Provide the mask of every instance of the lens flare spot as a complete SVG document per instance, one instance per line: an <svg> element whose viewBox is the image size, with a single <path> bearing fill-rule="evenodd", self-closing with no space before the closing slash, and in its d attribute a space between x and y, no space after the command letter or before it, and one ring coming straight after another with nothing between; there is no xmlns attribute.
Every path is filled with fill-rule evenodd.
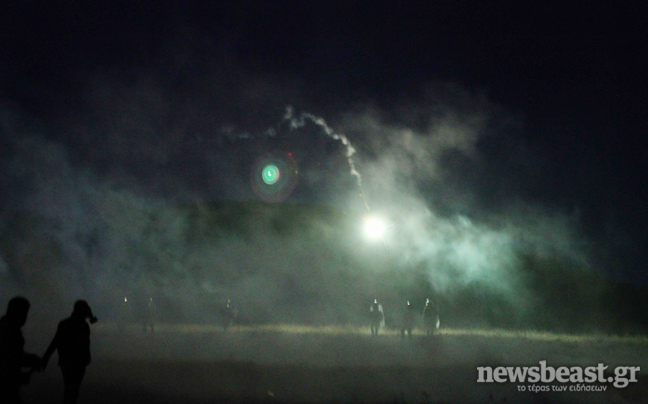
<svg viewBox="0 0 648 404"><path fill-rule="evenodd" d="M253 165L251 173L251 182L254 191L263 201L273 203L282 201L289 197L297 184L299 177L298 167L295 161L288 152L276 151L260 156Z"/></svg>
<svg viewBox="0 0 648 404"><path fill-rule="evenodd" d="M281 173L277 166L273 165L268 165L263 168L262 173L262 179L266 184L271 185L275 184L280 178Z"/></svg>

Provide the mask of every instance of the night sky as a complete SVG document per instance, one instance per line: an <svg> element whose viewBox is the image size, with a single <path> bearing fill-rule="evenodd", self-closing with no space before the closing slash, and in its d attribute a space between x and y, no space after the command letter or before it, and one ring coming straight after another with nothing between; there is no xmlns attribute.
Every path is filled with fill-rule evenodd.
<svg viewBox="0 0 648 404"><path fill-rule="evenodd" d="M250 170L258 156L271 149L294 152L302 176L290 199L363 209L356 199L358 178L350 173L346 145L330 134L342 134L354 145L354 159L370 207L388 207L405 188L420 197L431 210L442 216L462 215L479 224L522 212L566 218L591 255L590 264L621 280L648 283L646 230L648 226L645 146L648 127L648 63L647 6L622 2L476 2L456 0L415 2L321 1L46 2L18 1L5 5L0 16L0 207L6 211L26 206L45 211L52 200L41 196L48 180L34 166L56 171L67 189L77 189L78 182L92 181L175 202L256 198L250 183ZM331 132L313 124L295 129L285 117L289 106L295 113L323 118ZM396 191L389 186L405 179L406 186Z"/></svg>

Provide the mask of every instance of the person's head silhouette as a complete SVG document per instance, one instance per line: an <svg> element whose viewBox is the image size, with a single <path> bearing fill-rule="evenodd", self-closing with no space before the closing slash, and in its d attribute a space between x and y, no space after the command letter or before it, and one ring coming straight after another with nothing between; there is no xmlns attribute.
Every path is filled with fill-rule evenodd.
<svg viewBox="0 0 648 404"><path fill-rule="evenodd" d="M84 300L79 300L75 302L72 315L84 319L89 319L91 324L97 322L97 318L93 316L91 309L87 302Z"/></svg>
<svg viewBox="0 0 648 404"><path fill-rule="evenodd" d="M30 303L26 298L18 296L13 298L9 301L5 317L9 321L16 326L20 328L26 323L27 318L30 307Z"/></svg>

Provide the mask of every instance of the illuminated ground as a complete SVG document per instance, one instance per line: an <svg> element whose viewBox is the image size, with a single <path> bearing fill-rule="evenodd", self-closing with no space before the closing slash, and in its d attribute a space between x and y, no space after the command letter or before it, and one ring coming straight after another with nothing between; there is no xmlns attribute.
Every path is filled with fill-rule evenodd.
<svg viewBox="0 0 648 404"><path fill-rule="evenodd" d="M353 327L317 327L290 325L257 327L233 327L226 332L220 327L205 325L158 325L154 335L144 334L138 325L129 325L120 333L114 324L98 324L93 330L92 340L94 357L82 389L81 403L204 403L239 402L411 403L480 402L592 402L645 403L648 396L648 378L641 372L639 381L621 390L609 385L607 393L542 393L518 392L517 383L481 384L476 382L477 366L534 366L542 359L552 366L595 366L598 362L612 367L626 365L648 369L648 338L611 337L599 335L579 336L532 332L444 329L433 339L427 339L419 329L411 341L402 339L396 330L386 330L380 337L372 338L368 329ZM23 393L27 403L58 403L62 389L58 368L51 365L45 373L35 375L31 384Z"/></svg>

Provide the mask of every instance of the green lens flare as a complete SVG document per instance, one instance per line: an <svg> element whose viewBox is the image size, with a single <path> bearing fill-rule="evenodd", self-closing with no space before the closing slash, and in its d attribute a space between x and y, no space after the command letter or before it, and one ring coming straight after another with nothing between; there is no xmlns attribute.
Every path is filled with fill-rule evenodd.
<svg viewBox="0 0 648 404"><path fill-rule="evenodd" d="M256 161L251 172L250 171L253 191L265 202L280 202L286 199L292 192L297 184L299 177L296 163L289 154L278 152L260 156Z"/></svg>
<svg viewBox="0 0 648 404"><path fill-rule="evenodd" d="M277 166L273 165L268 165L263 168L261 173L262 179L266 184L271 185L275 184L280 178L280 172Z"/></svg>

